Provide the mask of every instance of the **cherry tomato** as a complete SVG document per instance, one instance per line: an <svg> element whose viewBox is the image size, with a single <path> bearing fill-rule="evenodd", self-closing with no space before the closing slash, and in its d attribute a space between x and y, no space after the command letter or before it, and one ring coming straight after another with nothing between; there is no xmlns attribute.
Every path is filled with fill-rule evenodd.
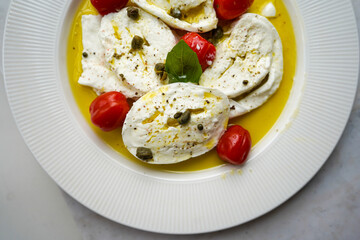
<svg viewBox="0 0 360 240"><path fill-rule="evenodd" d="M92 5L96 8L101 15L105 15L112 12L115 12L125 7L128 2L128 0L91 0Z"/></svg>
<svg viewBox="0 0 360 240"><path fill-rule="evenodd" d="M201 66L203 71L209 66L213 63L213 61L215 58L216 54L216 50L215 46L205 39L203 38L198 34L193 32L188 32L190 33L185 34L182 38L198 56L199 62Z"/></svg>
<svg viewBox="0 0 360 240"><path fill-rule="evenodd" d="M217 15L217 17L224 20L228 20L233 19L238 17L247 11L247 9L251 6L254 1L255 0L214 0L214 7L216 11Z"/></svg>
<svg viewBox="0 0 360 240"><path fill-rule="evenodd" d="M238 125L234 125L229 127L222 137L221 137L217 146L217 153L221 159L230 163L237 165L241 164L245 162L249 152L251 148L251 138L249 132L245 129Z"/></svg>
<svg viewBox="0 0 360 240"><path fill-rule="evenodd" d="M124 122L126 115L130 109L129 105L126 100L126 97L121 93L114 91L108 92L99 96L91 103L90 108L91 120L93 123L104 131L110 131L115 129L121 126Z"/></svg>

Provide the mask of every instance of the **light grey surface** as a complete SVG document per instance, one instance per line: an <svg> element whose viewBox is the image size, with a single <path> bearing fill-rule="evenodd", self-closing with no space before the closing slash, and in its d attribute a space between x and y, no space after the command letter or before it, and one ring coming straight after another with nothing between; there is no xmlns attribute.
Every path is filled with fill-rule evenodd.
<svg viewBox="0 0 360 240"><path fill-rule="evenodd" d="M353 109L348 123L339 143L324 166L314 178L298 193L288 201L273 211L249 223L230 229L218 232L193 236L175 236L150 233L134 229L115 223L100 216L84 207L58 188L40 167L27 148L18 131L9 110L1 74L0 93L0 103L1 115L0 134L0 240L45 239L78 239L82 238L86 240L141 239L275 239L342 239L347 240L360 239L360 92L359 87ZM10 0L0 0L0 32L2 37L6 11ZM360 0L352 0L356 13L359 30L360 16ZM16 166L22 166L21 170Z"/></svg>
<svg viewBox="0 0 360 240"><path fill-rule="evenodd" d="M68 207L62 197L62 192L43 170L37 162L25 144L16 126L9 108L4 87L2 64L2 57L0 63L1 68L0 81L0 136L0 240L20 240L24 239L35 240L49 239L60 240L66 239L71 240L78 240L82 238ZM0 0L0 20L1 48L2 50L3 32L7 8L10 1L6 0Z"/></svg>

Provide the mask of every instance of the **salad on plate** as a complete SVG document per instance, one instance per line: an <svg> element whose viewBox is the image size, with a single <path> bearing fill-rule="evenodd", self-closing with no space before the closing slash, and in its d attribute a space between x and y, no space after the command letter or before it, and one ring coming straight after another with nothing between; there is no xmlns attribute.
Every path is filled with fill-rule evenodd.
<svg viewBox="0 0 360 240"><path fill-rule="evenodd" d="M206 159L207 154L212 154L220 163L219 159L236 165L245 163L252 146L264 136L281 112L290 91L295 67L294 60L288 63L287 59L295 59L295 41L286 9L280 1L258 0L184 0L180 1L150 0L93 0L83 2L74 21L70 36L69 66L70 74L76 82L72 82L75 99L86 92L92 100L87 102L87 109L81 106L85 102L85 98L79 101L79 105L83 112L110 146L117 145L121 153L129 153L145 164L176 165L180 162L193 158L185 162L196 161L201 157ZM258 115L247 120L252 123L262 136L258 136L241 121L254 112ZM268 119L270 122L264 131L262 124ZM272 99L279 94L278 101ZM288 42L283 46L285 36ZM255 141L250 137L255 134ZM263 105L267 112L261 110Z"/></svg>

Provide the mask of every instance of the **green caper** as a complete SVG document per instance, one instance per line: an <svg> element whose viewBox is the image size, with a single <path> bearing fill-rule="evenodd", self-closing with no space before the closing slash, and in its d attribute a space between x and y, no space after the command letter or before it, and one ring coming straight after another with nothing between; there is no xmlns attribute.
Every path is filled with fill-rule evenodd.
<svg viewBox="0 0 360 240"><path fill-rule="evenodd" d="M153 158L152 151L148 148L143 147L139 147L138 149L137 147L136 155L138 158L144 161L147 161Z"/></svg>
<svg viewBox="0 0 360 240"><path fill-rule="evenodd" d="M167 78L168 74L164 71L164 73L163 71L161 75L160 73L160 79L161 81L165 81Z"/></svg>
<svg viewBox="0 0 360 240"><path fill-rule="evenodd" d="M181 19L182 15L182 14L179 8L171 8L170 11L170 15L175 18Z"/></svg>
<svg viewBox="0 0 360 240"><path fill-rule="evenodd" d="M198 130L202 131L203 129L203 125L202 124L198 124L197 126Z"/></svg>
<svg viewBox="0 0 360 240"><path fill-rule="evenodd" d="M248 80L243 80L243 84L246 85L248 84Z"/></svg>
<svg viewBox="0 0 360 240"><path fill-rule="evenodd" d="M139 19L139 9L135 7L128 7L127 10L127 15L130 19L137 20Z"/></svg>
<svg viewBox="0 0 360 240"><path fill-rule="evenodd" d="M181 117L182 113L183 112L178 112L174 114L174 118L177 119Z"/></svg>
<svg viewBox="0 0 360 240"><path fill-rule="evenodd" d="M163 63L157 63L155 66L155 73L160 76L160 80L163 81L165 81L166 80L168 75L167 74L165 71L165 64Z"/></svg>
<svg viewBox="0 0 360 240"><path fill-rule="evenodd" d="M178 119L179 124L183 125L189 122L191 117L191 115L190 117L191 113L190 110L186 110Z"/></svg>
<svg viewBox="0 0 360 240"><path fill-rule="evenodd" d="M163 73L165 70L165 64L163 63L157 63L155 66L155 73L159 75Z"/></svg>
<svg viewBox="0 0 360 240"><path fill-rule="evenodd" d="M137 50L141 49L144 42L143 38L139 37L141 36L135 35L133 39L132 38L132 42L131 45L133 50Z"/></svg>
<svg viewBox="0 0 360 240"><path fill-rule="evenodd" d="M223 30L219 25L216 29L212 30L212 38L214 38L214 40L218 40L222 38L223 36Z"/></svg>
<svg viewBox="0 0 360 240"><path fill-rule="evenodd" d="M84 58L87 58L88 57L88 53L84 52L82 53L84 54L82 54Z"/></svg>

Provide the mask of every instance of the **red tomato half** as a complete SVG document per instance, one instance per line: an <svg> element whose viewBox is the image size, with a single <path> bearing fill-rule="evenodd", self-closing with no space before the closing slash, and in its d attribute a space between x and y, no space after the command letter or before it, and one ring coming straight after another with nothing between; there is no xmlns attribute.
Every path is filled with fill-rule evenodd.
<svg viewBox="0 0 360 240"><path fill-rule="evenodd" d="M122 94L113 90L112 92L108 92L103 94L99 96L91 103L90 108L91 120L93 123L104 131L110 131L115 129L121 126L124 122L126 115L130 109L129 105L126 100L126 97Z"/></svg>
<svg viewBox="0 0 360 240"><path fill-rule="evenodd" d="M198 34L193 32L188 32L190 33L185 34L182 38L190 47L197 55L201 66L203 71L209 66L213 63L213 61L215 58L216 54L216 50L215 46L205 39L203 38Z"/></svg>
<svg viewBox="0 0 360 240"><path fill-rule="evenodd" d="M222 137L221 137L217 146L217 152L220 158L223 160L236 165L244 163L246 160L251 148L251 138L249 132L245 129L238 125L234 125L229 127Z"/></svg>
<svg viewBox="0 0 360 240"><path fill-rule="evenodd" d="M247 11L247 9L251 6L254 1L255 0L214 0L214 7L216 11L218 18L222 19L227 20L233 19L238 17Z"/></svg>
<svg viewBox="0 0 360 240"><path fill-rule="evenodd" d="M92 5L96 8L101 15L105 15L112 12L115 12L125 7L128 2L128 0L91 0Z"/></svg>

